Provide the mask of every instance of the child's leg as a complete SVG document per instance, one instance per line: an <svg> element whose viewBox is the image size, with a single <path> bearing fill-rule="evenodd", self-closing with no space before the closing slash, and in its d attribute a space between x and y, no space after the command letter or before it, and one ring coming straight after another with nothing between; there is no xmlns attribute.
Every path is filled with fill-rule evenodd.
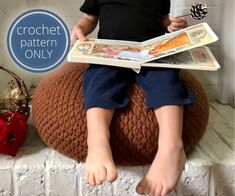
<svg viewBox="0 0 235 196"><path fill-rule="evenodd" d="M126 95L126 90L130 80L133 80L134 75L134 71L127 69L109 66L95 65L90 65L86 71L83 76L83 92L85 103L85 107L87 111L88 137L88 155L86 159L86 167L85 178L86 182L92 185L99 184L106 180L111 182L117 178L117 173L112 156L109 141L109 129L112 118L113 117L114 109L103 109L106 108L119 108L124 107L128 104L128 99Z"/></svg>
<svg viewBox="0 0 235 196"><path fill-rule="evenodd" d="M137 187L137 192L141 194L148 194L151 196L165 196L176 186L179 179L183 170L186 159L185 153L183 147L182 135L183 113L183 106L177 106L170 105L166 106L162 106L154 111L159 125L159 132L158 151L152 164L146 176L142 180Z"/></svg>
<svg viewBox="0 0 235 196"><path fill-rule="evenodd" d="M105 109L101 108L92 108L87 111L87 118L88 136L87 140L88 146L88 154L86 159L85 168L85 181L91 185L95 185L100 184L106 180L110 182L114 181L117 177L117 173L115 165L112 156L112 154L109 142L110 135L109 132L109 127L113 116L114 110Z"/></svg>

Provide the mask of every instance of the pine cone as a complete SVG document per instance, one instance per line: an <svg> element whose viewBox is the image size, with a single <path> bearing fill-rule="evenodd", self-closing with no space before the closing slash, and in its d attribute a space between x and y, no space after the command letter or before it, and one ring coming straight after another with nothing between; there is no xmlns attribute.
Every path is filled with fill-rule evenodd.
<svg viewBox="0 0 235 196"><path fill-rule="evenodd" d="M206 17L206 16L208 12L208 10L206 4L202 3L195 3L195 5L194 3L190 9L191 15L195 20L200 20Z"/></svg>

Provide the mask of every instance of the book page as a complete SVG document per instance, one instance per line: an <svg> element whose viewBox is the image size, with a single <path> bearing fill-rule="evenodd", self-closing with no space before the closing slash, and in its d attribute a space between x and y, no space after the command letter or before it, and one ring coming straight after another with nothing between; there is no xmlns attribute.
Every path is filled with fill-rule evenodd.
<svg viewBox="0 0 235 196"><path fill-rule="evenodd" d="M123 55L124 52L134 51L135 52L140 50L140 43L138 42L129 42L129 43L121 41L105 40L90 39L90 40L83 42L81 42L77 41L70 52L68 56L68 61L71 62L85 63L89 63L114 66L126 68L130 68L137 72L137 74L140 70L140 61L137 61L138 58L128 58L121 56L124 58L120 58L120 55Z"/></svg>
<svg viewBox="0 0 235 196"><path fill-rule="evenodd" d="M104 58L104 60L107 59L122 59L127 60L140 61L141 59L141 50L140 43L138 42L134 42L115 40L95 39L91 39L89 40L84 42L80 42L76 45L77 51L76 49L76 54L79 56L89 56L90 58L95 57Z"/></svg>
<svg viewBox="0 0 235 196"><path fill-rule="evenodd" d="M190 69L214 71L218 70L220 67L217 61L216 60L208 47L200 47L179 53L169 56L159 59L142 64L142 66L155 67L167 67L183 69Z"/></svg>
<svg viewBox="0 0 235 196"><path fill-rule="evenodd" d="M203 23L194 26L171 33L143 42L142 41L141 48L143 54L145 50L145 56L142 55L144 63L145 62L150 61L152 60L161 58L167 56L184 51L201 46L217 41L218 39L217 37L208 25L207 23Z"/></svg>

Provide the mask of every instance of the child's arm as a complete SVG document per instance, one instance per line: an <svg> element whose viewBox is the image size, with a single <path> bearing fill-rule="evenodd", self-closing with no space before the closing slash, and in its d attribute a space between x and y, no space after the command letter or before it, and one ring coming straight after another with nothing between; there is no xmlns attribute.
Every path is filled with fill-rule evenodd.
<svg viewBox="0 0 235 196"><path fill-rule="evenodd" d="M183 17L172 17L168 15L164 15L162 18L165 28L167 32L173 32L187 27L188 25L187 20Z"/></svg>
<svg viewBox="0 0 235 196"><path fill-rule="evenodd" d="M76 40L79 39L82 41L85 41L86 39L86 35L90 34L95 28L98 22L98 17L93 15L86 14L85 13L73 28L71 35L71 43L72 45L75 44Z"/></svg>

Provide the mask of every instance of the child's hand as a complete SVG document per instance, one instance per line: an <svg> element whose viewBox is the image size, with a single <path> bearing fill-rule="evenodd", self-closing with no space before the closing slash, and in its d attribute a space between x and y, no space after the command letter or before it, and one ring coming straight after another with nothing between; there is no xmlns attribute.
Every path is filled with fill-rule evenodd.
<svg viewBox="0 0 235 196"><path fill-rule="evenodd" d="M71 35L71 43L73 46L78 39L83 42L87 40L86 35L90 34L95 28L98 22L98 16L91 15L87 14L84 14L73 28Z"/></svg>
<svg viewBox="0 0 235 196"><path fill-rule="evenodd" d="M183 17L173 17L169 16L169 26L167 28L168 32L173 32L187 27L188 25L187 20Z"/></svg>
<svg viewBox="0 0 235 196"><path fill-rule="evenodd" d="M86 41L87 39L83 32L81 28L76 24L73 28L72 32L71 33L71 45L74 45L78 39L81 41Z"/></svg>

